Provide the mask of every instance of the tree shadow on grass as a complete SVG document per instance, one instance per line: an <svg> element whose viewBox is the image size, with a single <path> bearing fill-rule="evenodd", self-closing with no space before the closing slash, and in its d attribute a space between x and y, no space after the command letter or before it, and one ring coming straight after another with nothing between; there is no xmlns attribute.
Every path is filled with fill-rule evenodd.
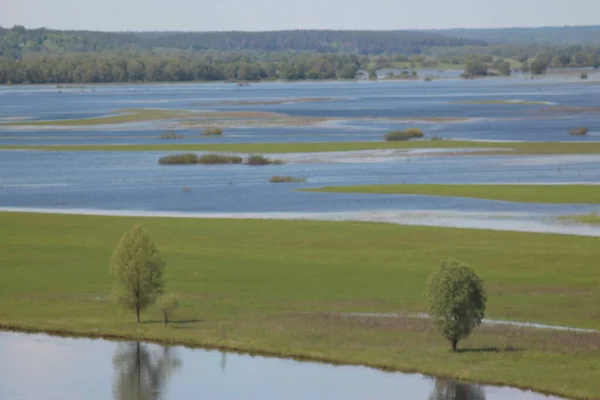
<svg viewBox="0 0 600 400"><path fill-rule="evenodd" d="M168 322L168 325L183 325L197 323L201 323L205 322L204 320L200 319L187 319L183 320L173 320ZM148 320L146 321L142 321L141 324L160 324L164 325L164 321L162 320Z"/></svg>
<svg viewBox="0 0 600 400"><path fill-rule="evenodd" d="M458 349L457 352L462 353L515 353L525 351L521 348L517 348L509 346L510 347L501 347L503 348L497 347L475 348L466 348Z"/></svg>

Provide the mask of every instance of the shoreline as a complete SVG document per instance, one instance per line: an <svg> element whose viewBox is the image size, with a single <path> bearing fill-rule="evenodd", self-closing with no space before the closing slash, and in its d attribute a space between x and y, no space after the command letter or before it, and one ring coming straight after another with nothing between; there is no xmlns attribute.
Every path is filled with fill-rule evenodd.
<svg viewBox="0 0 600 400"><path fill-rule="evenodd" d="M417 374L437 378L453 380L466 383L500 387L508 387L524 391L528 391L548 396L556 396L564 399L579 400L594 400L591 398L569 394L565 392L552 391L519 384L514 382L506 382L498 380L466 380L457 375L440 370L425 370L417 368L400 368L390 363L355 362L341 358L311 355L304 351L276 351L259 347L229 346L225 344L207 343L202 341L182 340L176 340L152 336L147 336L136 334L124 334L104 333L97 331L73 331L66 329L48 329L25 325L6 323L0 322L0 331L27 334L44 334L55 337L65 337L77 339L98 339L112 341L138 341L160 345L171 346L179 346L189 349L199 349L223 351L247 355L255 355L264 357L288 359L299 361L320 363L343 366L359 366L376 369L385 372L397 372L407 374Z"/></svg>
<svg viewBox="0 0 600 400"><path fill-rule="evenodd" d="M128 210L73 209L29 208L19 207L0 207L0 213L89 216L104 217L126 217L186 219L223 220L260 220L283 221L347 222L384 224L420 227L434 227L461 230L474 230L498 232L541 234L591 238L600 236L600 226L589 224L577 224L544 222L552 217L544 217L539 220L526 220L527 214L515 212L511 214L498 212L476 212L469 216L467 212L451 211L423 210L419 211L413 210L400 211L396 210L387 210L332 212L244 212L233 213L160 211ZM555 218L559 221L560 215Z"/></svg>

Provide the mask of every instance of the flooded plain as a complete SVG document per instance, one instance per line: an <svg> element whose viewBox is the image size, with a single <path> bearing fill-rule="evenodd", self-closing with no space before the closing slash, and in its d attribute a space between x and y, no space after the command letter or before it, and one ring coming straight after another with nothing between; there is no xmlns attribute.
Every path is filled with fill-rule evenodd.
<svg viewBox="0 0 600 400"><path fill-rule="evenodd" d="M288 400L312 399L345 400L427 399L446 400L558 400L559 398L511 388L471 384L413 374L393 373L360 366L341 366L180 347L170 347L134 342L113 342L105 340L62 338L50 336L0 332L0 397L4 400L33 399L62 400L66 398L100 400L160 399L165 400L186 398Z"/></svg>
<svg viewBox="0 0 600 400"><path fill-rule="evenodd" d="M242 87L227 83L205 84L112 85L59 88L51 86L0 87L0 145L233 143L379 141L388 130L419 125L429 137L480 141L483 154L476 156L461 155L461 149L452 149L453 155L444 154L444 150L394 150L330 153L271 155L287 164L255 168L243 165L211 166L157 166L158 158L173 152L80 152L0 151L0 206L4 210L24 210L143 215L163 215L201 217L300 218L368 221L598 235L600 228L565 223L559 216L599 212L599 205L529 204L434 196L307 193L298 189L337 185L401 183L450 183L492 184L501 183L554 184L600 184L600 157L593 155L556 155L522 156L485 155L485 141L552 141L587 142L600 140L600 92L596 91L598 74L593 74L586 84L569 77L548 76L532 80L517 76L508 79L411 81L263 83ZM133 108L157 108L179 112L208 113L211 117L182 121L176 118L105 125L9 125L16 121L39 121L112 116ZM219 124L224 127L224 135L204 137L196 123ZM272 184L267 181L275 175L305 178L305 183ZM165 129L173 129L184 138L175 140L159 139ZM582 125L590 129L586 136L569 136L569 130ZM218 119L218 115L247 115L256 112L260 117ZM271 116L287 115L279 126L270 125Z"/></svg>

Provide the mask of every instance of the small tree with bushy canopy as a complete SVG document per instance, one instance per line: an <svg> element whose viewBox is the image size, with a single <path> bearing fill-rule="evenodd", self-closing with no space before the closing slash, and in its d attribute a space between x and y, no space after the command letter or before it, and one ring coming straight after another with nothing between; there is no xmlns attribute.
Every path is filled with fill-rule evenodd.
<svg viewBox="0 0 600 400"><path fill-rule="evenodd" d="M136 312L136 321L140 323L140 312L148 306L154 303L163 292L164 288L163 272L165 264L155 245L147 234L140 226L136 225L126 233L121 239L113 253L110 264L110 270L114 277L113 296L117 302L126 308Z"/></svg>
<svg viewBox="0 0 600 400"><path fill-rule="evenodd" d="M482 323L487 299L483 282L471 268L454 260L447 260L442 262L440 268L431 275L428 280L426 297L428 301L429 312L441 334L451 342L452 351L456 352L458 342L468 337L474 329Z"/></svg>

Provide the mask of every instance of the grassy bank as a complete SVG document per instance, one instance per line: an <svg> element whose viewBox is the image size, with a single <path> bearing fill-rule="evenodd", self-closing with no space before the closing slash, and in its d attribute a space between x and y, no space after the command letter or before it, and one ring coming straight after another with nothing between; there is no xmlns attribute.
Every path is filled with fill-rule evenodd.
<svg viewBox="0 0 600 400"><path fill-rule="evenodd" d="M487 283L490 318L533 321L599 329L600 279L597 272L600 238L346 222L172 219L0 213L0 251L3 256L0 325L6 327L154 340L253 351L422 372L500 384L505 383L580 398L600 398L600 385L597 378L600 352L600 335L526 330L504 327L487 327L476 332L471 339L462 343L463 353L453 354L427 321L407 317L395 319L346 317L333 314L340 312L416 312L424 310L423 291L426 277L444 257L454 257L474 267ZM108 270L108 258L122 233L134 223L141 223L156 242L167 261L168 291L181 297L181 307L175 323L165 330L155 308L143 312L143 324L135 325L133 314L121 311L109 299L111 281Z"/></svg>
<svg viewBox="0 0 600 400"><path fill-rule="evenodd" d="M518 202L574 204L600 204L600 185L481 185L467 184L463 185L445 184L386 184L380 185L336 186L312 189L305 189L306 191L321 192L377 194L395 194L464 197L482 199Z"/></svg>
<svg viewBox="0 0 600 400"><path fill-rule="evenodd" d="M21 150L25 149L51 151L213 151L245 153L281 153L349 151L395 149L473 149L472 154L541 155L548 154L600 154L600 142L572 143L544 142L482 142L443 140L428 141L363 142L329 142L263 143L215 144L172 144L124 145L56 145L34 146L0 146L0 150ZM493 149L482 153L480 149ZM461 152L456 154L467 155Z"/></svg>

